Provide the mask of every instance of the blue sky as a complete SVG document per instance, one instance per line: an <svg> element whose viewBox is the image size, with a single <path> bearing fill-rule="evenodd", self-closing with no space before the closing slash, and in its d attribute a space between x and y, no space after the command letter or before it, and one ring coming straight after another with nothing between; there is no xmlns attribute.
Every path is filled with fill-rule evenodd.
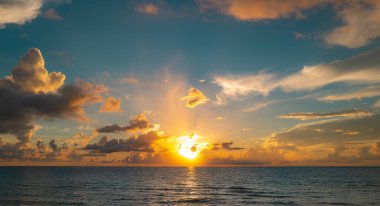
<svg viewBox="0 0 380 206"><path fill-rule="evenodd" d="M75 84L78 78L95 85L104 85L109 91L102 93L103 101L89 105L82 105L90 121L76 121L66 115L57 117L44 116L33 118L29 124L39 125L29 140L34 143L39 138L47 141L53 137L62 144L77 134L91 136L91 142L96 142L102 135L93 132L100 126L114 124L127 124L131 116L144 114L153 122L160 125L160 129L170 136L182 136L196 131L210 142L230 141L245 148L244 153L232 155L247 155L257 152L254 148L268 149L268 144L275 141L282 158L293 161L298 154L288 154L281 148L287 146L298 146L291 140L281 140L281 134L295 131L299 128L307 130L313 125L326 126L326 122L367 120L368 116L376 116L380 104L378 91L380 80L376 75L380 74L379 61L375 58L378 53L380 17L376 13L380 8L376 1L331 2L327 1L253 1L237 0L215 1L211 0L183 1L81 1L39 0L33 3L20 0L12 3L0 1L0 11L11 15L7 18L0 17L0 74L2 78L9 75L15 66L30 48L38 48L43 56L46 70L61 72L66 76L65 84ZM352 142L341 143L330 142L297 149L308 152L310 159L301 161L313 162L334 152L336 148ZM353 128L334 128L338 131L343 129L357 134L363 146L376 149L377 139L360 137L361 132ZM4 129L3 139L15 143L14 133ZM349 148L343 156L357 156L359 147ZM309 152L315 147L330 147L325 153ZM113 133L109 138L126 138L130 133ZM108 99L111 106L102 110ZM371 128L376 136L379 128ZM338 101L337 95L346 94ZM116 99L112 105L110 97ZM194 87L193 93L187 91ZM360 97L360 93L369 95ZM187 94L189 98L181 100ZM270 157L275 156L267 151ZM357 61L349 59L357 57Z"/></svg>

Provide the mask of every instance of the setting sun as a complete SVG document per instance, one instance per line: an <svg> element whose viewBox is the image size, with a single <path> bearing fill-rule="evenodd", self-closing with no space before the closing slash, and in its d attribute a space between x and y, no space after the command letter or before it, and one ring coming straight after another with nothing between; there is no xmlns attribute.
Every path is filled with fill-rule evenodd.
<svg viewBox="0 0 380 206"><path fill-rule="evenodd" d="M207 143L197 143L197 139L199 139L199 135L198 135L195 133L191 134L193 135L187 136L183 136L178 138L177 141L179 141L179 144L178 153L182 156L191 160L196 158L200 152L206 148L207 147Z"/></svg>

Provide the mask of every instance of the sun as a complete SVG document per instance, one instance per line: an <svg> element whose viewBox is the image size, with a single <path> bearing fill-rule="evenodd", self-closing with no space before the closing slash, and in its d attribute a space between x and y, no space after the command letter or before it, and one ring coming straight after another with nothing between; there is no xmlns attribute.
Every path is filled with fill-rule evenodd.
<svg viewBox="0 0 380 206"><path fill-rule="evenodd" d="M178 153L182 156L186 158L191 160L195 159L202 150L203 150L207 147L207 143L197 143L197 138L198 140L200 136L195 133L191 134L193 135L187 136L183 136L178 138L177 141L179 142Z"/></svg>

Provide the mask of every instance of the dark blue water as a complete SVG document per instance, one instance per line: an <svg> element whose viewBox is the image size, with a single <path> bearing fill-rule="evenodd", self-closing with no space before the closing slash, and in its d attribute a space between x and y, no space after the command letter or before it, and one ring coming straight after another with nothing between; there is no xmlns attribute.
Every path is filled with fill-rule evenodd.
<svg viewBox="0 0 380 206"><path fill-rule="evenodd" d="M155 205L247 205L251 204L264 205L380 205L380 167L288 167L266 168L172 168L132 167L0 167L0 205L7 205Z"/></svg>

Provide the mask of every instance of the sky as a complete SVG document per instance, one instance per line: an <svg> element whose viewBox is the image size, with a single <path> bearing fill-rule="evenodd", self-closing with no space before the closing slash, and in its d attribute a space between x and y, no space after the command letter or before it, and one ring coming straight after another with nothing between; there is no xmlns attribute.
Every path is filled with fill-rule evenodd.
<svg viewBox="0 0 380 206"><path fill-rule="evenodd" d="M51 0L0 0L0 165L90 165L239 166L380 165L380 3L375 0L330 1L326 0L220 0L151 1Z"/></svg>

